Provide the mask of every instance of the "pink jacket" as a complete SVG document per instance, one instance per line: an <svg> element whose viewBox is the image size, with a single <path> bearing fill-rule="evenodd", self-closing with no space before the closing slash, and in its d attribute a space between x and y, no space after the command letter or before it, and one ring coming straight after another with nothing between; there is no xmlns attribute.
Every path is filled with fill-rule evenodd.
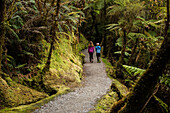
<svg viewBox="0 0 170 113"><path fill-rule="evenodd" d="M88 52L93 53L94 51L94 46L88 46Z"/></svg>

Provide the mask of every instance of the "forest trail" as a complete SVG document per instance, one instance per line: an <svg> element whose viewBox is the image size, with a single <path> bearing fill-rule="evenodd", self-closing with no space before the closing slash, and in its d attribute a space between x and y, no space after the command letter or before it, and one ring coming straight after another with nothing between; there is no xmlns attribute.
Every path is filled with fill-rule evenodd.
<svg viewBox="0 0 170 113"><path fill-rule="evenodd" d="M105 94L109 91L110 87L112 82L110 78L108 78L105 70L105 66L103 62L99 63L97 63L97 60L95 52L94 55L94 62L92 63L89 62L89 56L87 50L87 49L82 52L85 54L85 60L84 69L85 77L82 83L83 84L82 87L76 88L75 91L60 96L55 98L53 101L51 101L43 106L39 109L36 110L32 113L87 113L91 110L94 109L94 105L95 105L98 99L99 99Z"/></svg>

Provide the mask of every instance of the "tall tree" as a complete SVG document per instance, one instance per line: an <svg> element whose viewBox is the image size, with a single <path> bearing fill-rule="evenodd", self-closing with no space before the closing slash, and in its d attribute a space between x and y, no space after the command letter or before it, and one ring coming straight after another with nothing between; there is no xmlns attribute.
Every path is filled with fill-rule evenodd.
<svg viewBox="0 0 170 113"><path fill-rule="evenodd" d="M6 13L5 15L6 11L6 3L5 5L6 1L7 0L0 0L0 4L1 2L0 7L0 73L1 71L1 64L2 58L3 48L5 37L5 25L4 27L5 23L4 25L5 21L4 22L5 17ZM1 77L1 73L0 75Z"/></svg>
<svg viewBox="0 0 170 113"><path fill-rule="evenodd" d="M55 11L55 15L53 15L53 21L54 23L52 27L52 32L51 30L52 34L52 38L51 42L50 49L47 61L45 66L43 70L45 72L49 70L51 62L51 58L54 46L54 42L56 38L56 31L58 26L56 25L58 25L57 21L59 13L60 5L61 0L57 0L57 2L56 7L57 7ZM54 1L56 0L53 0L52 4L50 5L53 6L54 5Z"/></svg>
<svg viewBox="0 0 170 113"><path fill-rule="evenodd" d="M103 40L103 48L104 46L103 55L107 56L106 55L107 53L106 52L106 28L104 27ZM107 9L106 4L106 0L104 0L104 10L103 8L104 12L104 26L106 26L106 20L107 22L106 17L106 7Z"/></svg>
<svg viewBox="0 0 170 113"><path fill-rule="evenodd" d="M164 42L163 42L161 47L152 63L151 64L146 71L139 80L137 84L135 86L132 91L127 98L127 102L124 108L118 112L123 113L140 113L143 111L141 111L143 107L149 98L153 93L156 85L157 85L159 78L159 76L161 76L165 68L165 67L170 59L170 48L169 44L170 42L170 38L168 38L169 19L169 18L169 0L167 0L167 18L165 30ZM111 112L116 112L113 110L116 110L113 106Z"/></svg>

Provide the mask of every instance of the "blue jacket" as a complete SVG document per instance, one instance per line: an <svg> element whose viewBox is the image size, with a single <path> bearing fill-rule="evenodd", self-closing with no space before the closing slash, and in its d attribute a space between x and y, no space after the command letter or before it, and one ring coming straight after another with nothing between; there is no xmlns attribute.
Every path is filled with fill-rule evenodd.
<svg viewBox="0 0 170 113"><path fill-rule="evenodd" d="M101 51L101 47L100 46L96 46L96 53L100 53Z"/></svg>

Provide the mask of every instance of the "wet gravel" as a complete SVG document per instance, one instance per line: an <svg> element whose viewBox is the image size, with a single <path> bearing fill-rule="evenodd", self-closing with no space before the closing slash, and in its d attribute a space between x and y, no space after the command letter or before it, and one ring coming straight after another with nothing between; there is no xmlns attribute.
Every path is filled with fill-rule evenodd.
<svg viewBox="0 0 170 113"><path fill-rule="evenodd" d="M92 63L89 62L89 56L86 49L82 52L85 54L85 60L84 69L85 77L82 83L83 84L82 87L77 88L72 92L57 97L52 101L51 101L43 106L39 109L36 110L32 113L87 113L91 110L94 109L94 105L96 104L97 100L101 98L108 90L109 92L110 86L112 81L107 77L105 70L105 66L103 62L99 63L97 63L97 59L95 54L93 55L94 57L94 62Z"/></svg>

